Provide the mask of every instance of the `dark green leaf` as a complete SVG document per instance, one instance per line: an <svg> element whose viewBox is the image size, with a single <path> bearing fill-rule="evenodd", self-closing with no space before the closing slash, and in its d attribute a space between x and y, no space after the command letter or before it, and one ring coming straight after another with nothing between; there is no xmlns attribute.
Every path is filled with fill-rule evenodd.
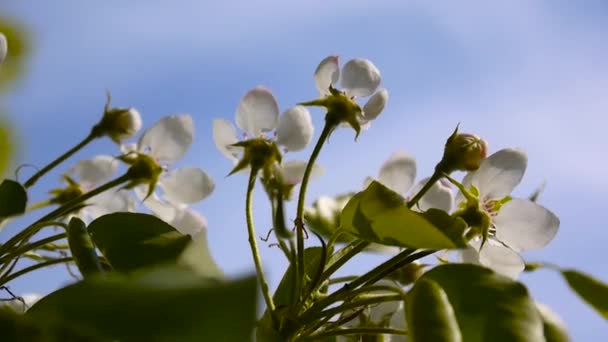
<svg viewBox="0 0 608 342"><path fill-rule="evenodd" d="M403 198L379 182L373 181L366 190L355 195L347 204L340 217L340 228L362 239L372 242L388 245L412 248L444 249L449 248L465 247L466 243L463 237L464 230L466 226L462 220L453 218L443 211L437 210L430 210L426 213L418 213L408 208Z"/></svg>
<svg viewBox="0 0 608 342"><path fill-rule="evenodd" d="M27 195L26 191L20 183L6 179L0 184L0 220L10 216L22 214L25 212L27 200Z"/></svg>
<svg viewBox="0 0 608 342"><path fill-rule="evenodd" d="M84 278L102 272L102 268L94 246L88 233L84 222L80 219L74 216L70 221L67 228L67 237L70 250L77 266Z"/></svg>
<svg viewBox="0 0 608 342"><path fill-rule="evenodd" d="M176 262L182 253L192 240L190 236L181 234L170 225L154 216L137 213L115 213L99 217L90 224L88 229L95 244L113 267L116 270L126 272L158 264Z"/></svg>
<svg viewBox="0 0 608 342"><path fill-rule="evenodd" d="M571 288L586 302L591 306L606 319L608 319L608 286L599 280L575 270L562 270L561 272Z"/></svg>
<svg viewBox="0 0 608 342"><path fill-rule="evenodd" d="M455 342L462 341L462 337L459 328L453 309L443 289L433 281L426 279L420 279L410 291L407 296L406 303L406 316L408 323L408 337L414 342L418 342L451 341Z"/></svg>
<svg viewBox="0 0 608 342"><path fill-rule="evenodd" d="M93 335L109 341L119 340L123 342L138 341L163 342L218 341L246 341L251 339L256 313L256 277L251 277L237 281L219 283L195 276L192 272L177 269L149 273L145 279L136 280L124 277L90 278L57 291L42 299L27 312L26 316L45 326L65 325L77 328L80 332Z"/></svg>
<svg viewBox="0 0 608 342"><path fill-rule="evenodd" d="M504 341L515 342L521 341L532 342L544 342L543 323L533 301L530 297L526 288L520 283L480 266L468 264L447 264L438 266L427 272L420 278L434 281L444 290L457 318L463 341L472 342L500 342Z"/></svg>

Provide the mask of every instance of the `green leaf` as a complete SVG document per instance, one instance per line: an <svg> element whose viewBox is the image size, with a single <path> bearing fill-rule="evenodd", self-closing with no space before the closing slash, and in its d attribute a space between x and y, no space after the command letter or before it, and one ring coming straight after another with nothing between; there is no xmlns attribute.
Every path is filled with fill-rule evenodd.
<svg viewBox="0 0 608 342"><path fill-rule="evenodd" d="M571 288L573 290L586 302L594 308L600 315L606 319L608 319L608 286L597 279L575 270L562 270L561 272L564 277Z"/></svg>
<svg viewBox="0 0 608 342"><path fill-rule="evenodd" d="M468 264L446 264L434 268L424 274L420 279L432 280L444 290L457 318L463 341L472 342L485 341L526 342L545 341L543 333L543 323L534 302L530 297L526 288L520 283L480 266Z"/></svg>
<svg viewBox="0 0 608 342"><path fill-rule="evenodd" d="M256 315L256 277L250 277L236 281L218 283L196 276L191 272L176 269L157 272L143 279L136 280L115 274L107 278L90 278L59 290L42 299L27 312L26 316L45 326L66 325L105 340L126 342L135 341L163 342L220 341L246 341L251 339Z"/></svg>
<svg viewBox="0 0 608 342"><path fill-rule="evenodd" d="M408 293L406 300L406 318L408 322L408 337L414 342L420 342L448 341L458 342L463 340L460 331L453 309L443 289L433 281L426 279L420 279Z"/></svg>
<svg viewBox="0 0 608 342"><path fill-rule="evenodd" d="M561 319L548 306L537 303L537 308L543 322L543 326L544 334L546 342L569 342L570 338L565 325Z"/></svg>
<svg viewBox="0 0 608 342"><path fill-rule="evenodd" d="M83 277L86 277L97 274L102 272L102 268L93 243L86 229L85 223L80 219L74 216L70 221L67 227L67 238L70 250L77 266Z"/></svg>
<svg viewBox="0 0 608 342"><path fill-rule="evenodd" d="M205 235L200 235L193 239L188 235L182 234L170 225L156 217L151 215L136 213L114 213L100 217L92 222L88 228L94 242L115 270L123 272L129 272L159 264L177 264L188 268L200 275L210 277L224 277L222 272L210 255Z"/></svg>
<svg viewBox="0 0 608 342"><path fill-rule="evenodd" d="M0 220L10 216L22 214L25 212L27 200L27 195L26 191L21 184L13 180L5 179L0 185Z"/></svg>
<svg viewBox="0 0 608 342"><path fill-rule="evenodd" d="M401 247L439 249L466 247L466 242L462 236L467 225L461 220L453 218L441 210L430 210L425 213L418 213L408 208L402 197L377 181L373 181L366 190L355 195L347 204L340 217L340 224L341 228L362 239L372 242Z"/></svg>
<svg viewBox="0 0 608 342"><path fill-rule="evenodd" d="M280 324L284 325L293 323L291 320L295 319L295 315L289 311L291 305L295 299L296 294L292 292L295 290L294 275L294 268L290 265L283 277L276 290L273 297L273 301L275 305L281 321ZM311 247L304 250L305 260L305 274L308 279L312 279L315 275L321 265L323 252L321 247ZM272 325L272 321L268 311L266 311L259 323L258 329L256 333L259 341L282 341L283 339Z"/></svg>

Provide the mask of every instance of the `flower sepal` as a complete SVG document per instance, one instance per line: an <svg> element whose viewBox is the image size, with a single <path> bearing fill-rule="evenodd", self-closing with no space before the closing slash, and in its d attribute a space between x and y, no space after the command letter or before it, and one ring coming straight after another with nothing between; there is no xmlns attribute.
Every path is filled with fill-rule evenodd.
<svg viewBox="0 0 608 342"><path fill-rule="evenodd" d="M127 189L131 189L140 184L148 184L148 190L144 200L148 198L154 191L158 182L159 178L163 171L163 168L152 158L146 154L134 152L129 153L118 157L118 159L124 162L130 166L126 173L130 180L123 188Z"/></svg>
<svg viewBox="0 0 608 342"><path fill-rule="evenodd" d="M50 200L50 203L55 204L62 205L74 199L79 197L85 193L82 186L71 177L67 175L61 176L68 185L63 188L59 188L50 190L49 193L53 196Z"/></svg>
<svg viewBox="0 0 608 342"><path fill-rule="evenodd" d="M229 146L242 147L244 151L241 159L228 175L231 175L237 172L245 169L249 167L256 171L262 170L263 172L264 178L270 178L272 171L272 166L276 163L281 163L282 159L281 153L275 142L262 138L256 138L238 142Z"/></svg>
<svg viewBox="0 0 608 342"><path fill-rule="evenodd" d="M361 129L361 122L363 119L362 110L358 103L357 103L350 97L346 93L334 88L333 85L329 87L330 94L322 98L315 100L301 103L298 105L309 106L316 106L325 107L327 111L325 118L327 124L335 127L342 123L346 123L354 129L356 133L355 140L359 136Z"/></svg>

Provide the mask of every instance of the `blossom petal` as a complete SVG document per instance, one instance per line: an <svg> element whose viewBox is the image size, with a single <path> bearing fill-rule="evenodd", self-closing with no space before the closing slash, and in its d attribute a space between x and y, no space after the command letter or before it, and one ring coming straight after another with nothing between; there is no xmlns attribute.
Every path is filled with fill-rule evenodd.
<svg viewBox="0 0 608 342"><path fill-rule="evenodd" d="M498 239L516 251L521 251L541 248L548 244L554 237L558 230L560 222L558 217L550 211L536 203L527 200L519 199L512 199L501 207L497 215L494 217L493 222L496 226L496 235Z"/></svg>
<svg viewBox="0 0 608 342"><path fill-rule="evenodd" d="M143 203L153 214L165 221L169 222L175 218L179 209L177 206L161 201L156 193L152 193ZM139 199L143 199L146 197L147 193L146 187L139 186L134 188L134 192Z"/></svg>
<svg viewBox="0 0 608 342"><path fill-rule="evenodd" d="M330 85L335 85L338 81L340 75L339 64L339 56L328 56L320 62L315 71L314 78L315 84L321 96L325 96L330 95L329 89Z"/></svg>
<svg viewBox="0 0 608 342"><path fill-rule="evenodd" d="M144 152L148 149L151 156L161 162L171 163L176 161L182 159L184 155L192 143L194 135L194 126L192 116L184 114L182 115L172 115L164 117L143 133L138 143L138 149Z"/></svg>
<svg viewBox="0 0 608 342"><path fill-rule="evenodd" d="M277 143L284 146L288 151L299 151L305 148L310 142L312 138L314 130L310 113L304 106L294 106L281 115L278 121L278 126L276 131L277 135Z"/></svg>
<svg viewBox="0 0 608 342"><path fill-rule="evenodd" d="M176 215L173 220L167 222L170 224L180 232L180 233L190 235L193 237L197 237L200 236L206 238L207 222L206 218L200 214L196 211L189 208L185 208L187 209L178 210Z"/></svg>
<svg viewBox="0 0 608 342"><path fill-rule="evenodd" d="M85 207L86 212L94 219L101 216L111 213L120 212L133 212L135 209L135 200L129 193L129 191L123 190L108 190L94 197L87 202L92 205Z"/></svg>
<svg viewBox="0 0 608 342"><path fill-rule="evenodd" d="M404 194L412 185L416 176L416 163L414 158L405 152L401 151L397 151L383 164L379 172L378 181L400 194Z"/></svg>
<svg viewBox="0 0 608 342"><path fill-rule="evenodd" d="M480 240L471 241L469 247L461 252L461 257L463 262L482 265L492 269L496 272L512 278L516 279L525 267L525 263L519 254L513 250L490 238L484 245L480 253L478 252L481 244Z"/></svg>
<svg viewBox="0 0 608 342"><path fill-rule="evenodd" d="M186 167L171 171L168 175L159 181L159 186L163 189L165 199L171 203L180 204L188 204L195 203L207 197L213 192L215 185L211 177L202 170L195 167Z"/></svg>
<svg viewBox="0 0 608 342"><path fill-rule="evenodd" d="M258 86L247 93L241 101L237 109L236 116L236 123L239 128L255 137L261 134L276 128L279 114L279 109L278 104L271 91L263 86Z"/></svg>
<svg viewBox="0 0 608 342"><path fill-rule="evenodd" d="M417 203L416 207L423 211L433 208L439 209L449 213L453 206L453 193L451 187L440 180L436 182L433 185ZM431 177L427 177L416 184L410 192L410 198L416 195L428 181Z"/></svg>
<svg viewBox="0 0 608 342"><path fill-rule="evenodd" d="M520 182L525 172L527 164L527 154L521 150L508 148L498 151L490 156L482 162L479 168L471 177L471 183L480 191L480 198L485 199L501 199L509 195Z"/></svg>
<svg viewBox="0 0 608 342"><path fill-rule="evenodd" d="M295 160L282 163L279 168L284 183L293 185L301 183L304 175L307 164L307 162ZM324 170L319 164L314 164L311 171L310 175L310 179L314 179L319 177L323 175Z"/></svg>
<svg viewBox="0 0 608 342"><path fill-rule="evenodd" d="M368 96L374 93L381 81L380 72L372 62L366 59L361 59L357 58L351 60L344 65L341 75L341 85L349 96L362 97Z"/></svg>
<svg viewBox="0 0 608 342"><path fill-rule="evenodd" d="M363 108L363 116L365 120L372 120L378 117L382 111L383 111L388 100L388 91L383 88L378 91L372 96L369 99L366 103Z"/></svg>
<svg viewBox="0 0 608 342"><path fill-rule="evenodd" d="M238 141L236 130L232 124L228 121L223 119L217 119L213 121L213 131L212 133L214 142L216 146L222 154L235 163L237 163L239 154L241 148L236 147L230 145L237 143Z"/></svg>
<svg viewBox="0 0 608 342"><path fill-rule="evenodd" d="M0 32L0 65L3 63L7 55L8 51L8 45L7 40L4 34Z"/></svg>
<svg viewBox="0 0 608 342"><path fill-rule="evenodd" d="M70 169L73 174L74 173L81 183L88 185L93 185L102 183L109 179L116 172L119 163L113 156L105 155L99 155L89 159L80 161Z"/></svg>

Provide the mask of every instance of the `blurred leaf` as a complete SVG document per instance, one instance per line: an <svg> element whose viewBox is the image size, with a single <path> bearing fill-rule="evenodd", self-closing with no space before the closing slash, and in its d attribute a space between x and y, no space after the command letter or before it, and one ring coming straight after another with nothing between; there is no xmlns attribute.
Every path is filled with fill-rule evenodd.
<svg viewBox="0 0 608 342"><path fill-rule="evenodd" d="M123 212L105 215L98 218L89 225L88 229L93 241L115 270L123 272L129 272L160 264L175 264L186 267L200 276L222 278L224 274L212 258L208 248L206 237L202 234L193 239L188 235L182 234L169 224L154 216L140 213L127 213Z"/></svg>
<svg viewBox="0 0 608 342"><path fill-rule="evenodd" d="M290 324L289 320L294 318L288 310L294 298L297 294L293 293L295 288L294 279L294 268L290 265L278 286L273 297L273 300L282 324ZM283 339L275 330L272 325L272 321L268 311L265 311L263 316L259 323L256 333L258 341L283 341ZM323 252L321 247L311 247L305 249L305 274L308 279L313 279L320 266Z"/></svg>
<svg viewBox="0 0 608 342"><path fill-rule="evenodd" d="M543 329L546 342L569 342L570 338L564 323L550 308L544 305L537 303L537 308L543 322Z"/></svg>
<svg viewBox="0 0 608 342"><path fill-rule="evenodd" d="M89 334L111 341L118 340L122 342L139 341L161 342L165 341L178 342L203 341L246 341L251 339L256 315L256 277L250 277L236 281L218 283L208 281L189 272L182 272L176 269L156 273L138 281L114 274L107 278L90 278L59 290L42 299L29 310L26 315L37 322L46 326L65 325L77 328L80 332Z"/></svg>
<svg viewBox="0 0 608 342"><path fill-rule="evenodd" d="M8 53L6 58L0 69L0 92L2 92L10 82L14 81L20 77L25 68L25 61L30 52L28 38L24 30L15 22L5 17L0 17L0 30L6 37L8 45Z"/></svg>
<svg viewBox="0 0 608 342"><path fill-rule="evenodd" d="M448 264L438 266L425 273L420 279L432 280L444 290L456 316L462 335L462 340L469 342L488 341L499 342L503 341L515 342L519 341L534 342L544 342L543 323L534 303L524 285L511 279L480 266L468 264Z"/></svg>
<svg viewBox="0 0 608 342"><path fill-rule="evenodd" d="M13 180L5 179L0 185L0 220L10 216L22 214L25 212L27 201L27 195L26 191L21 184Z"/></svg>
<svg viewBox="0 0 608 342"><path fill-rule="evenodd" d="M377 181L373 181L366 190L355 195L347 204L340 217L340 224L341 228L362 239L372 242L401 247L439 249L466 247L466 242L462 236L466 225L462 220L453 218L441 210L430 210L426 213L419 213L412 210L407 207L402 197Z"/></svg>
<svg viewBox="0 0 608 342"><path fill-rule="evenodd" d="M1 116L4 113L0 113L0 172L0 176L5 175L7 169L10 165L13 160L16 150L15 138L13 133L13 128L10 123L7 119Z"/></svg>
<svg viewBox="0 0 608 342"><path fill-rule="evenodd" d="M571 288L573 290L586 302L594 308L600 315L606 319L608 319L608 286L597 279L575 270L562 270L561 272Z"/></svg>
<svg viewBox="0 0 608 342"><path fill-rule="evenodd" d="M85 223L77 217L73 217L69 222L67 229L67 238L70 250L76 264L83 277L91 276L102 272L102 267L96 252L95 247L87 231Z"/></svg>
<svg viewBox="0 0 608 342"><path fill-rule="evenodd" d="M406 300L406 315L408 330L408 338L414 342L455 341L453 342L462 341L462 337L459 328L453 309L443 289L433 281L426 279L420 279L408 293Z"/></svg>

